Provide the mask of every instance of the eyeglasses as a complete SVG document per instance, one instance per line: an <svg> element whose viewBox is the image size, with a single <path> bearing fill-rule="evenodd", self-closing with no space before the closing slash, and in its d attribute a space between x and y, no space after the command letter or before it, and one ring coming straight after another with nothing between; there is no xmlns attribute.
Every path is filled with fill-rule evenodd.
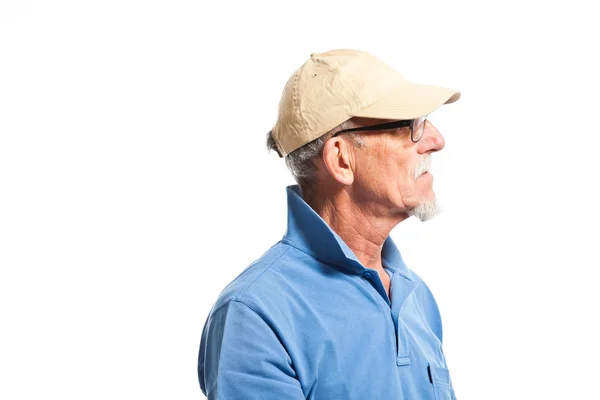
<svg viewBox="0 0 600 400"><path fill-rule="evenodd" d="M336 132L332 137L336 136L343 133L365 131L381 131L397 129L406 127L410 127L411 135L411 139L414 143L418 142L422 138L427 117L428 115L411 120L402 120L385 123L376 125L347 129Z"/></svg>

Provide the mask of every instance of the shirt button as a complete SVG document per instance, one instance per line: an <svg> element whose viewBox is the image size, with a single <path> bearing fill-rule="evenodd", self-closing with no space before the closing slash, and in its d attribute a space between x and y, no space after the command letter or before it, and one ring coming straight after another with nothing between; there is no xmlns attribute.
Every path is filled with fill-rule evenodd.
<svg viewBox="0 0 600 400"><path fill-rule="evenodd" d="M372 277L372 273L368 271L366 272L364 272L363 276L367 279L371 279Z"/></svg>

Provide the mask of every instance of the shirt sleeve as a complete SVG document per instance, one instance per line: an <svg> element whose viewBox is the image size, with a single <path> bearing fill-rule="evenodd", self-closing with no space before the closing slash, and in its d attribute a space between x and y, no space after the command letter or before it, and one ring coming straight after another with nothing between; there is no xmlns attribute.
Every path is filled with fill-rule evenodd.
<svg viewBox="0 0 600 400"><path fill-rule="evenodd" d="M240 301L232 300L211 314L205 325L201 340L198 370L201 389L209 400L226 399L256 399L267 400L284 399L297 400L305 398L288 354L275 332L250 306Z"/></svg>

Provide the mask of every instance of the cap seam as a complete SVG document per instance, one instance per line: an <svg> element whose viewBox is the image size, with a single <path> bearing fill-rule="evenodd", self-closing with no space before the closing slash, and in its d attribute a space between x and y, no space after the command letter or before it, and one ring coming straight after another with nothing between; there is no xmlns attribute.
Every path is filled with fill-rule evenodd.
<svg viewBox="0 0 600 400"><path fill-rule="evenodd" d="M300 69L298 69L294 75L294 81L292 87L292 101L294 117L301 123L299 112L299 107L297 107L297 94L298 90L297 89L299 77L301 71L301 67ZM285 149L284 150L286 154L286 155L290 153L289 152L287 148ZM287 144L286 147L288 147ZM291 130L291 125L290 128Z"/></svg>
<svg viewBox="0 0 600 400"><path fill-rule="evenodd" d="M347 64L340 69L340 77L346 87L350 88L351 91L354 96L354 100L358 103L360 103L360 99L353 86L347 84L346 76L341 74L343 70L345 74L345 70L347 66ZM347 101L348 108L352 110L351 104ZM349 118L353 117L351 115L347 113ZM354 62L356 61L355 59Z"/></svg>

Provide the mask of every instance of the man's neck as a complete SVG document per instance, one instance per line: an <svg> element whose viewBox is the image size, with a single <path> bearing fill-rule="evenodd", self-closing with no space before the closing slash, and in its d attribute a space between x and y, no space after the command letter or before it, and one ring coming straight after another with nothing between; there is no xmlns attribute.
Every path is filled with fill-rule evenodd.
<svg viewBox="0 0 600 400"><path fill-rule="evenodd" d="M384 215L368 204L357 204L346 191L343 190L329 196L319 196L311 198L309 204L342 239L357 257L363 266L377 270L381 273L384 273L381 260L381 253L384 242L393 228L399 223L408 217L408 215Z"/></svg>

